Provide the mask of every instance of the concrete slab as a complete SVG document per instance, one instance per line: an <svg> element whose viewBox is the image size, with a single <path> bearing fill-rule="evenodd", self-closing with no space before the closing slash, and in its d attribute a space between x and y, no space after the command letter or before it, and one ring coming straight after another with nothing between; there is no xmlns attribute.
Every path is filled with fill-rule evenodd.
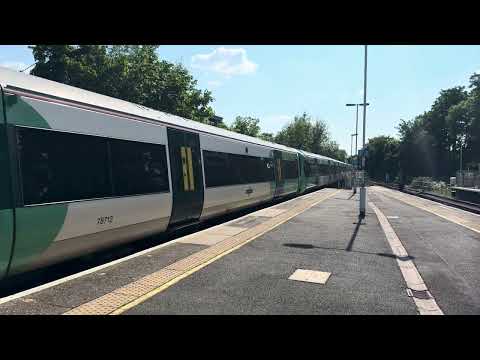
<svg viewBox="0 0 480 360"><path fill-rule="evenodd" d="M325 284L328 280L331 274L330 272L325 272L312 270L302 269L297 269L289 278L289 280L308 282L319 284Z"/></svg>

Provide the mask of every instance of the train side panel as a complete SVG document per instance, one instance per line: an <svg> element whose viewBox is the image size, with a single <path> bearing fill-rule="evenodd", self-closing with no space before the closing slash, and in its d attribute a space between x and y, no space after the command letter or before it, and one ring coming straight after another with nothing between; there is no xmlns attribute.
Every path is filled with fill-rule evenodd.
<svg viewBox="0 0 480 360"><path fill-rule="evenodd" d="M210 135L201 134L200 138L202 151L205 188L204 206L201 217L202 220L207 218L236 210L273 199L275 186L272 159L272 149L231 139L225 139ZM251 161L255 168L252 173L242 165L243 160Z"/></svg>
<svg viewBox="0 0 480 360"><path fill-rule="evenodd" d="M6 104L7 121L15 127L19 181L18 202L16 206L16 236L12 260L9 273L24 271L97 250L114 244L132 240L164 231L168 225L172 208L171 183L168 164L166 127L133 121L120 117L47 101L9 95ZM152 184L151 189L162 187L162 191L151 191L135 188L136 173L142 172L142 166L151 167L151 171L163 171L162 177L164 184ZM130 163L142 163L140 167L128 169ZM76 198L77 191L84 195ZM152 177L152 181L161 181Z"/></svg>
<svg viewBox="0 0 480 360"><path fill-rule="evenodd" d="M12 195L10 163L7 136L7 127L4 110L3 93L1 86L0 89L0 279L5 276L9 265L13 243L14 225L14 217L12 200Z"/></svg>

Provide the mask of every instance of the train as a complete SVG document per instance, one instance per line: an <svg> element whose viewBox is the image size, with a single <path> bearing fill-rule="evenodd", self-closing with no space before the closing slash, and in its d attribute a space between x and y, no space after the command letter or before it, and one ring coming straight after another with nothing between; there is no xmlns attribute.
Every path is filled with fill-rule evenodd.
<svg viewBox="0 0 480 360"><path fill-rule="evenodd" d="M89 91L0 67L0 279L129 242L279 199L297 196L320 187L344 181L351 168L348 164L326 157L244 135Z"/></svg>

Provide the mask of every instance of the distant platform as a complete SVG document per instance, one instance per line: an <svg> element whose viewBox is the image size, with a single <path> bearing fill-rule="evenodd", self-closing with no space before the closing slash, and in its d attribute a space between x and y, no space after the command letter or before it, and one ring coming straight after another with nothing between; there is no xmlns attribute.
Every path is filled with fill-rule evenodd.
<svg viewBox="0 0 480 360"><path fill-rule="evenodd" d="M455 197L461 200L469 201L480 204L480 189L473 188L459 187L452 187L453 190L455 190Z"/></svg>
<svg viewBox="0 0 480 360"><path fill-rule="evenodd" d="M472 192L480 193L480 189L473 188L459 187L452 187L452 189L463 191L467 191Z"/></svg>

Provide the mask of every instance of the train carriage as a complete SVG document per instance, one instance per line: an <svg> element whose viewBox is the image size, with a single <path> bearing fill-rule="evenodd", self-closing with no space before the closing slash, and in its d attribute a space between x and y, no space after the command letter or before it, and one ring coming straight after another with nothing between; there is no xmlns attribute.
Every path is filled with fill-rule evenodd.
<svg viewBox="0 0 480 360"><path fill-rule="evenodd" d="M0 68L0 192L0 277L36 268L101 249L116 244L133 240L286 196L292 196L317 187L333 183L341 178L342 172L334 173L334 164L345 166L337 161L175 116L124 101L6 69Z"/></svg>

